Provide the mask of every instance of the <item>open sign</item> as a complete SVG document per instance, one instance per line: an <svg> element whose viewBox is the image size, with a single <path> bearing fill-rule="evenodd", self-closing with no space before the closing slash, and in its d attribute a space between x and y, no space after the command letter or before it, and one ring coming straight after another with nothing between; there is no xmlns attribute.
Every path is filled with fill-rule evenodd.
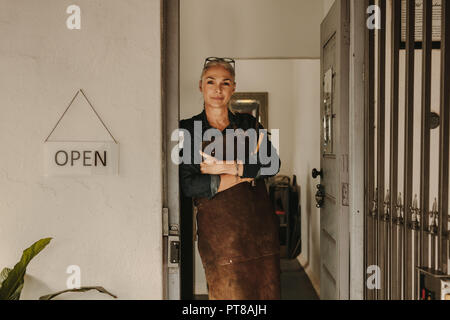
<svg viewBox="0 0 450 320"><path fill-rule="evenodd" d="M45 142L44 155L45 172L47 176L51 176L66 175L70 176L79 175L114 175L118 174L118 145L113 142Z"/></svg>

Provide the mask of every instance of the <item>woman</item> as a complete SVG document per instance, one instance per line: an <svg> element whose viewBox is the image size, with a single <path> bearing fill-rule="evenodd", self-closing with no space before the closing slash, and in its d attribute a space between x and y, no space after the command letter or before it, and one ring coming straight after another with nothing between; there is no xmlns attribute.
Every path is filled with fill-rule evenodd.
<svg viewBox="0 0 450 320"><path fill-rule="evenodd" d="M206 58L199 85L204 99L204 111L197 116L180 122L180 128L186 132L181 155L190 149L192 162L180 164L180 185L185 196L192 197L197 208L197 226L199 251L205 271L208 284L210 299L267 300L280 299L280 274L278 221L269 198L263 178L278 173L280 165L279 157L268 139L262 139L251 145L251 139L246 139L245 158L238 159L238 152L232 152L227 148L225 135L232 133L237 129L247 130L256 128L258 138L263 127L250 114L234 114L229 109L229 103L236 87L235 79L234 60L226 58ZM208 141L204 141L203 136L211 128L221 133L224 158L218 158L214 155L222 148L215 148L209 155L207 151ZM261 164L261 150L267 150L273 162ZM232 149L238 149L238 139L234 136ZM254 150L253 155L257 161L250 161L250 150ZM202 141L201 145L194 144L196 139ZM277 168L271 172L268 168ZM194 161L200 156L200 161Z"/></svg>

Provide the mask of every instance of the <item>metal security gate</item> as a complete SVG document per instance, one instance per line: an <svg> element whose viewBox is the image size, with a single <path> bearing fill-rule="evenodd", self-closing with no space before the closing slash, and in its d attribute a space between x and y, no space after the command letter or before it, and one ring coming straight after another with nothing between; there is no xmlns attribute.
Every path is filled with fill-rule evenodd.
<svg viewBox="0 0 450 320"><path fill-rule="evenodd" d="M426 293L425 287L426 279L449 279L449 173L450 105L450 1L442 0L366 0L366 13L369 22L373 13L377 18L374 29L368 26L366 33L365 78L365 266L367 273L365 299L414 299L439 298Z"/></svg>

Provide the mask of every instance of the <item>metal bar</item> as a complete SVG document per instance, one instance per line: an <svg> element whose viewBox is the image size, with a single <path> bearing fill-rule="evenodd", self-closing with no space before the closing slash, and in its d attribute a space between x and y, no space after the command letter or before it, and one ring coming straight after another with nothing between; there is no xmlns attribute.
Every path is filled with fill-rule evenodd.
<svg viewBox="0 0 450 320"><path fill-rule="evenodd" d="M442 28L441 61L441 95L440 116L441 120L440 127L440 146L439 169L439 203L438 234L438 248L437 252L438 258L438 270L446 274L448 273L447 265L448 263L448 244L447 240L448 232L448 211L449 199L448 195L449 187L449 162L450 118L450 1L442 1L442 20L441 24Z"/></svg>
<svg viewBox="0 0 450 320"><path fill-rule="evenodd" d="M418 226L416 225L412 231L413 237L412 241L413 241L414 250L413 255L412 261L413 263L412 268L413 280L412 287L413 291L412 295L412 299L417 300L418 300L419 296L419 288L418 281L419 277L417 269L420 263L420 253L421 249L420 238L420 230Z"/></svg>
<svg viewBox="0 0 450 320"><path fill-rule="evenodd" d="M437 270L436 261L436 246L437 234L436 227L431 228L433 229L430 228L430 258L431 262L430 267L433 270ZM435 197L432 210L433 214L437 214L438 208L437 199Z"/></svg>
<svg viewBox="0 0 450 320"><path fill-rule="evenodd" d="M423 32L422 61L422 111L421 116L422 120L421 131L421 162L420 185L420 240L421 244L420 261L421 267L429 268L429 247L428 220L427 218L429 209L430 165L430 132L429 121L431 110L431 99L432 45L432 0L423 0Z"/></svg>
<svg viewBox="0 0 450 320"><path fill-rule="evenodd" d="M399 288L399 299L404 299L405 295L405 289L404 291L405 283L404 273L405 265L404 261L405 259L405 236L404 238L405 231L405 227L403 218L402 218L397 227L397 231L398 253L398 266ZM404 211L404 208L400 209ZM404 217L404 212L403 215Z"/></svg>
<svg viewBox="0 0 450 320"><path fill-rule="evenodd" d="M364 72L365 90L365 247L365 271L369 266L374 264L374 253L373 230L374 220L371 214L371 208L374 196L374 161L373 157L374 153L374 71L374 30L367 28L365 38L366 43L365 48L365 68ZM365 285L365 299L372 300L375 298L375 292L369 289ZM374 0L366 0L366 8L374 4Z"/></svg>
<svg viewBox="0 0 450 320"><path fill-rule="evenodd" d="M432 0L423 0L423 25L422 64L422 98L421 121L421 159L420 182L420 204L416 219L419 221L415 223L413 233L414 246L415 250L413 259L414 263L413 268L414 278L414 298L419 299L420 295L418 282L419 276L416 266L423 266L428 267L428 238L426 218L429 207L429 192L430 152L430 137L429 118L431 110L430 106L431 100L431 63L432 41Z"/></svg>
<svg viewBox="0 0 450 320"><path fill-rule="evenodd" d="M406 69L405 92L405 146L404 185L404 216L405 220L404 229L405 227L404 238L405 251L404 258L404 298L408 300L412 299L412 270L412 230L410 229L412 196L413 172L413 152L414 134L413 130L414 120L414 58L415 54L414 50L415 22L415 1L406 1Z"/></svg>
<svg viewBox="0 0 450 320"><path fill-rule="evenodd" d="M377 48L377 59L378 57L377 71L378 75L377 80L377 162L377 206L378 210L377 215L377 261L381 272L380 276L381 282L381 287L378 293L378 299L382 300L386 299L387 290L386 267L386 259L385 255L386 247L384 215L385 183L385 88L386 48L386 0L379 0L378 4L380 9L380 29L378 29Z"/></svg>
<svg viewBox="0 0 450 320"><path fill-rule="evenodd" d="M431 264L430 268L434 270L437 270L438 268L436 264L436 247L437 238L436 234L432 234L431 237L431 248L430 252L431 260Z"/></svg>
<svg viewBox="0 0 450 320"><path fill-rule="evenodd" d="M390 252L390 285L390 299L400 299L401 289L401 276L399 273L399 260L398 243L397 239L398 235L397 231L398 227L394 220L397 214L398 180L398 129L399 117L398 113L399 99L399 54L401 38L401 0L392 0L392 6L391 51L391 107L390 148L390 179L389 183L390 189L390 216L391 226L390 230L391 234L390 237L391 241Z"/></svg>
<svg viewBox="0 0 450 320"><path fill-rule="evenodd" d="M372 218L372 240L373 246L372 257L373 265L378 266L379 266L378 257L378 235L379 237L378 230L378 225L379 223L377 209L378 204L377 203L377 189L375 186L375 190L374 192L375 196L374 201L375 205L374 212ZM374 300L378 300L379 294L379 289L377 288L374 292ZM374 184L376 180L375 175L374 174ZM375 157L374 156L372 161L376 161ZM375 133L373 133L374 138L375 137ZM375 109L375 106L373 106L373 109ZM373 143L374 145L376 143L374 141ZM374 165L375 167L375 162Z"/></svg>

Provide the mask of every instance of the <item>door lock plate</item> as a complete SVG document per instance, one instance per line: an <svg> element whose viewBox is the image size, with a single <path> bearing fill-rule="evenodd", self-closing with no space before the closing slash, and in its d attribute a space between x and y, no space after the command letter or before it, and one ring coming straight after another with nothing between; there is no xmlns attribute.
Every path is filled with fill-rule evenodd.
<svg viewBox="0 0 450 320"><path fill-rule="evenodd" d="M177 236L169 236L169 240L168 238L169 244L168 265L169 268L177 268L179 267L181 251L180 250L180 244L179 237Z"/></svg>

